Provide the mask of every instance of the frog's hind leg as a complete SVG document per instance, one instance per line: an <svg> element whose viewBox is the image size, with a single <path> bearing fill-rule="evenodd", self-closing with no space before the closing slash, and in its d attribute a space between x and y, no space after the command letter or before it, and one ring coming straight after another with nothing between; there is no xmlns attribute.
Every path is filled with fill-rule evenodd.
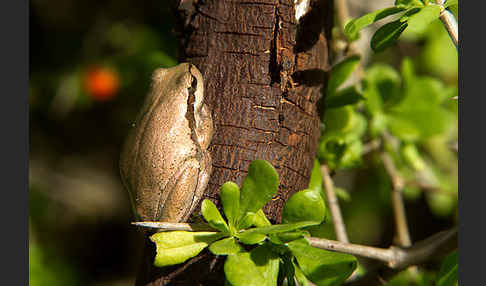
<svg viewBox="0 0 486 286"><path fill-rule="evenodd" d="M199 162L193 158L184 162L177 171L171 178L163 190L162 191L156 216L158 221L173 222L180 222L187 219L193 209L192 204L197 191L200 169Z"/></svg>

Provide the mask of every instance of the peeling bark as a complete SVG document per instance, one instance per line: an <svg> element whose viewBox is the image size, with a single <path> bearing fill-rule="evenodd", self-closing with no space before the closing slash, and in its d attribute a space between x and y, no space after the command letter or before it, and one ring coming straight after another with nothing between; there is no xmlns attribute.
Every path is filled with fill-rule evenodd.
<svg viewBox="0 0 486 286"><path fill-rule="evenodd" d="M226 1L222 0L206 1L198 0L192 5L191 1L182 1L180 25L181 62L191 62L199 68L205 80L205 101L212 111L215 133L209 149L213 160L213 172L204 196L218 204L220 187L225 181L233 181L240 185L247 172L250 162L256 159L265 159L275 167L279 175L280 183L278 194L263 210L273 222L279 222L283 204L293 193L307 187L316 153L321 128L316 104L327 81L327 73L329 69L328 42L332 25L332 0L310 1L310 11L296 21L294 0L256 0L250 1L238 0ZM163 269L155 269L151 266L154 250L149 258L147 253L136 285L224 285L224 275L222 271L223 259L214 258L207 251L185 264ZM217 274L208 275L211 271Z"/></svg>

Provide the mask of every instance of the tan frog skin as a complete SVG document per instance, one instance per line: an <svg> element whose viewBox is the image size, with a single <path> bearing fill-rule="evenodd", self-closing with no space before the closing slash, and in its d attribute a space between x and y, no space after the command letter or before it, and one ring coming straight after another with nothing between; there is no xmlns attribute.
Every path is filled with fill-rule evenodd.
<svg viewBox="0 0 486 286"><path fill-rule="evenodd" d="M204 103L204 85L202 75L194 65L187 63L182 63L175 67L164 69L158 69L153 73L151 90L129 134L122 151L120 161L120 168L122 180L129 193L136 217L144 221L154 221L177 222L186 221L199 202L207 185L212 170L210 154L207 149L212 138L213 132L213 125L209 109Z"/></svg>

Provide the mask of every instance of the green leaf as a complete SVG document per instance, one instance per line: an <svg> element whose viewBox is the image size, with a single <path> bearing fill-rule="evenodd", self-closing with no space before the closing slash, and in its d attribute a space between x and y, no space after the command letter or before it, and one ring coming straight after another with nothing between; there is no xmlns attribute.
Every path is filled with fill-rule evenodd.
<svg viewBox="0 0 486 286"><path fill-rule="evenodd" d="M342 200L346 202L352 201L351 200L351 198L349 194L345 189L337 187L335 187L335 192L337 197Z"/></svg>
<svg viewBox="0 0 486 286"><path fill-rule="evenodd" d="M349 21L346 25L344 30L344 34L348 37L349 40L353 41L359 38L359 31L365 27L379 20L394 14L401 12L406 9L402 7L389 7L387 8L381 9L365 15L359 18Z"/></svg>
<svg viewBox="0 0 486 286"><path fill-rule="evenodd" d="M454 118L452 114L444 109L437 106L430 106L428 109L419 107L415 109L411 109L395 111L388 116L389 128L391 133L405 141L412 142L424 140L436 135L444 133L453 127Z"/></svg>
<svg viewBox="0 0 486 286"><path fill-rule="evenodd" d="M285 223L291 223L303 221L314 221L318 224L322 222L325 218L326 214L326 206L320 192L312 189L306 189L295 193L290 197L284 206L282 214L282 221Z"/></svg>
<svg viewBox="0 0 486 286"><path fill-rule="evenodd" d="M436 286L453 286L458 285L458 260L457 249L447 256L443 262L441 268L437 277Z"/></svg>
<svg viewBox="0 0 486 286"><path fill-rule="evenodd" d="M357 90L356 86L350 86L334 93L328 94L325 99L325 104L326 108L336 108L348 105L354 104L364 99L363 95Z"/></svg>
<svg viewBox="0 0 486 286"><path fill-rule="evenodd" d="M327 128L324 131L319 143L318 155L319 159L325 161L331 169L351 167L351 166L360 162L362 151L361 137L365 134L367 122L363 115L355 111L353 107L349 106L344 107L331 109L325 112L323 121Z"/></svg>
<svg viewBox="0 0 486 286"><path fill-rule="evenodd" d="M321 167L319 161L316 159L315 159L308 188L309 189L315 190L320 193L321 191L322 193L322 175L320 167Z"/></svg>
<svg viewBox="0 0 486 286"><path fill-rule="evenodd" d="M444 8L447 8L454 5L458 5L458 0L447 0L445 4L444 3Z"/></svg>
<svg viewBox="0 0 486 286"><path fill-rule="evenodd" d="M263 227L254 228L240 232L241 233L236 234L240 241L246 244L254 244L263 241L266 237L266 235L280 233L284 232L288 232L305 227L319 224L319 222L311 221L302 221L302 222L274 225Z"/></svg>
<svg viewBox="0 0 486 286"><path fill-rule="evenodd" d="M182 263L189 259L197 255L212 242L222 237L221 233L211 232L197 232L175 231L169 232L160 232L153 235L149 238L156 244L156 256L154 262L154 266L161 267Z"/></svg>
<svg viewBox="0 0 486 286"><path fill-rule="evenodd" d="M248 228L254 225L256 214L254 213L248 212L240 221L238 225L238 230Z"/></svg>
<svg viewBox="0 0 486 286"><path fill-rule="evenodd" d="M228 226L221 215L216 206L213 202L207 199L205 199L202 203L201 208L201 212L203 216L211 227L212 227L219 230L224 233L230 233Z"/></svg>
<svg viewBox="0 0 486 286"><path fill-rule="evenodd" d="M377 112L371 116L370 125L369 129L371 136L375 138L381 136L381 134L385 131L387 124L387 119L386 115L381 112Z"/></svg>
<svg viewBox="0 0 486 286"><path fill-rule="evenodd" d="M405 144L401 149L401 153L406 162L415 170L418 171L423 171L426 167L425 163L422 157L415 144Z"/></svg>
<svg viewBox="0 0 486 286"><path fill-rule="evenodd" d="M363 146L362 141L358 140L355 140L346 145L346 147L343 152L338 165L339 168L347 168L352 167L356 165L360 162L363 152Z"/></svg>
<svg viewBox="0 0 486 286"><path fill-rule="evenodd" d="M308 279L319 286L330 286L339 285L345 281L353 272L357 266L357 259L351 255L328 251L309 246L306 239L300 239L288 243L288 246L294 256L296 257L299 267Z"/></svg>
<svg viewBox="0 0 486 286"><path fill-rule="evenodd" d="M241 245L237 243L234 237L230 237L216 241L209 246L209 250L215 255L226 255L235 254L239 252L244 250L242 246Z"/></svg>
<svg viewBox="0 0 486 286"><path fill-rule="evenodd" d="M240 252L233 255L229 255L225 262L224 269L226 278L233 286L276 286L279 268L279 257L274 253L269 250L267 246L263 245L256 248L249 252Z"/></svg>
<svg viewBox="0 0 486 286"><path fill-rule="evenodd" d="M254 226L259 227L270 226L271 224L271 223L267 218L264 213L262 209L260 209L255 215L253 224Z"/></svg>
<svg viewBox="0 0 486 286"><path fill-rule="evenodd" d="M403 79L403 84L405 89L411 88L409 87L413 85L413 84L416 77L415 74L415 68L413 63L411 59L407 57L405 57L402 62L401 67L401 76Z"/></svg>
<svg viewBox="0 0 486 286"><path fill-rule="evenodd" d="M230 229L234 229L236 226L236 221L238 218L240 210L239 211L240 205L239 207L240 197L240 190L237 184L233 182L227 182L221 186L221 193L220 195L224 213L228 221Z"/></svg>
<svg viewBox="0 0 486 286"><path fill-rule="evenodd" d="M297 231L279 233L277 234L273 234L269 235L270 241L274 242L276 244L283 244L301 238L306 235L310 235L311 234L307 231L301 230L295 230ZM271 240L275 238L276 239L275 241Z"/></svg>
<svg viewBox="0 0 486 286"><path fill-rule="evenodd" d="M425 5L419 0L396 0L395 2L395 6L403 7L409 9L409 8L418 7L422 7Z"/></svg>
<svg viewBox="0 0 486 286"><path fill-rule="evenodd" d="M277 193L279 184L278 175L273 166L268 162L264 160L254 160L249 167L248 173L243 181L241 188L240 201L240 219L248 212L256 213L258 210L262 209L267 202Z"/></svg>
<svg viewBox="0 0 486 286"><path fill-rule="evenodd" d="M352 56L340 62L333 67L332 68L327 88L327 92L328 96L335 93L338 87L345 82L352 73L358 64L360 60L360 56Z"/></svg>
<svg viewBox="0 0 486 286"><path fill-rule="evenodd" d="M365 104L369 112L373 114L381 112L389 105L393 105L401 99L400 88L401 79L399 73L393 68L387 65L380 64L376 64L366 70L365 77L363 83L363 94L366 99Z"/></svg>
<svg viewBox="0 0 486 286"><path fill-rule="evenodd" d="M329 136L335 133L342 133L347 132L352 130L354 121L353 123L354 110L349 106L339 108L335 108L325 111L323 121L326 127L324 132L324 136Z"/></svg>
<svg viewBox="0 0 486 286"><path fill-rule="evenodd" d="M300 286L309 286L309 281L305 276L305 275L302 271L298 266L294 264L295 273L295 277L297 280Z"/></svg>
<svg viewBox="0 0 486 286"><path fill-rule="evenodd" d="M246 233L238 234L237 236L240 242L245 244L250 245L257 244L263 242L267 237L267 235L265 234L260 233L256 232L244 232Z"/></svg>
<svg viewBox="0 0 486 286"><path fill-rule="evenodd" d="M401 34L408 26L407 22L402 22L398 19L397 21L391 22L384 25L377 30L373 36L371 40L371 47L375 53L380 52L393 45L398 38Z"/></svg>
<svg viewBox="0 0 486 286"><path fill-rule="evenodd" d="M439 18L440 14L440 6L433 4L429 4L431 5L426 6L416 13L408 17L408 25L407 30L409 30L416 33L423 32L431 22Z"/></svg>

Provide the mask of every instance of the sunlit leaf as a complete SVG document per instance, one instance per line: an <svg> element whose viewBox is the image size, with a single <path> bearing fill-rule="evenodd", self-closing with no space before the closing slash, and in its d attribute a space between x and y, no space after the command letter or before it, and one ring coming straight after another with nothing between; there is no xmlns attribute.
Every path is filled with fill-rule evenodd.
<svg viewBox="0 0 486 286"><path fill-rule="evenodd" d="M236 226L236 221L238 218L240 210L239 211L240 194L240 190L238 186L233 182L227 182L222 185L220 197L221 197L221 202L223 206L223 210L228 222L230 229L234 229Z"/></svg>
<svg viewBox="0 0 486 286"><path fill-rule="evenodd" d="M279 259L277 255L269 250L267 246L263 245L256 248L249 252L241 252L228 256L225 263L224 268L226 278L233 286L276 286L279 268Z"/></svg>
<svg viewBox="0 0 486 286"><path fill-rule="evenodd" d="M212 242L222 237L220 233L210 232L197 232L175 231L169 232L160 232L153 235L149 238L156 244L156 256L153 264L158 267L162 267L182 263L189 259L197 255Z"/></svg>
<svg viewBox="0 0 486 286"><path fill-rule="evenodd" d="M447 0L444 5L444 8L447 8L454 5L458 5L458 0Z"/></svg>
<svg viewBox="0 0 486 286"><path fill-rule="evenodd" d="M230 232L227 224L224 220L222 216L216 206L213 202L207 199L204 199L201 205L201 212L203 216L206 220L210 226L221 231L222 232L228 233Z"/></svg>
<svg viewBox="0 0 486 286"><path fill-rule="evenodd" d="M412 15L408 17L408 25L407 30L411 30L413 32L420 32L424 31L431 22L439 18L440 12L440 6L433 4L423 7L419 12Z"/></svg>
<svg viewBox="0 0 486 286"><path fill-rule="evenodd" d="M284 206L282 214L282 221L285 223L290 223L304 221L314 221L318 222L318 224L324 220L326 215L326 206L320 192L312 189L305 189L307 190L302 190L295 193L290 197Z"/></svg>
<svg viewBox="0 0 486 286"><path fill-rule="evenodd" d="M316 159L315 159L308 188L309 189L315 190L319 192L319 193L322 192L322 179L321 166L318 160Z"/></svg>
<svg viewBox="0 0 486 286"><path fill-rule="evenodd" d="M395 6L403 7L408 9L409 8L418 7L422 7L425 5L419 0L396 0L395 2Z"/></svg>
<svg viewBox="0 0 486 286"><path fill-rule="evenodd" d="M292 253L297 258L298 265L306 277L308 279L317 285L322 286L330 286L339 285L347 279L357 267L357 259L352 255L328 251L316 248L310 246L305 239L300 239L288 243L288 246Z"/></svg>
<svg viewBox="0 0 486 286"><path fill-rule="evenodd" d="M234 237L227 237L229 238L222 239L212 243L213 244L209 245L209 249L213 254L218 255L224 255L235 254L238 252L243 251L243 249L241 245L237 243Z"/></svg>
<svg viewBox="0 0 486 286"><path fill-rule="evenodd" d="M352 41L356 40L359 36L359 31L369 25L379 20L394 14L401 12L406 9L402 7L389 7L387 8L381 9L365 15L359 18L349 21L346 25L344 31L345 35Z"/></svg>
<svg viewBox="0 0 486 286"><path fill-rule="evenodd" d="M259 227L270 226L271 224L270 222L265 215L262 209L261 209L255 214L254 218L253 223L254 226Z"/></svg>
<svg viewBox="0 0 486 286"><path fill-rule="evenodd" d="M240 201L240 217L242 217L248 212L256 213L258 210L262 209L267 202L271 200L273 196L277 193L279 184L278 175L273 166L268 162L264 160L253 160L250 165L248 172L241 186Z"/></svg>

